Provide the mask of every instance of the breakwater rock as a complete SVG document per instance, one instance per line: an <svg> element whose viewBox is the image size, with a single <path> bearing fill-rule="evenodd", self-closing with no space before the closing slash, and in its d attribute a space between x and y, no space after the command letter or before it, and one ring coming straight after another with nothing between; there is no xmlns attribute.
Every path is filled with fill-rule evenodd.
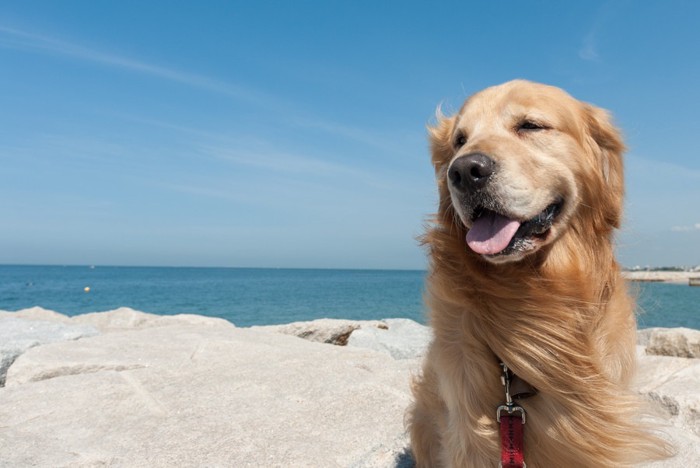
<svg viewBox="0 0 700 468"><path fill-rule="evenodd" d="M411 401L409 385L411 375L420 371L420 360L431 337L428 329L414 322L398 319L364 322L326 320L271 327L238 328L224 320L193 315L157 316L127 309L70 317L37 308L16 312L0 312L0 350L28 330L56 330L51 339L34 339L31 346L15 347L15 355L5 370L5 386L0 389L0 467L29 466L51 467L84 466L241 466L412 467L403 424L404 411ZM641 344L638 390L649 398L667 424L666 432L680 450L677 458L650 467L700 466L699 398L700 359L649 355Z"/></svg>

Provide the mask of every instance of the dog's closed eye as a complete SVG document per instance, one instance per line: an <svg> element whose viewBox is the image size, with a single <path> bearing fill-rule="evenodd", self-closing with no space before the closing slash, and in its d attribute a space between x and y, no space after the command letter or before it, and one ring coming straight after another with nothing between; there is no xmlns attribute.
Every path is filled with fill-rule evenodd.
<svg viewBox="0 0 700 468"><path fill-rule="evenodd" d="M524 119L517 124L516 128L516 132L520 133L527 132L532 132L536 131L547 130L551 128L547 125L543 123L534 120L528 119Z"/></svg>

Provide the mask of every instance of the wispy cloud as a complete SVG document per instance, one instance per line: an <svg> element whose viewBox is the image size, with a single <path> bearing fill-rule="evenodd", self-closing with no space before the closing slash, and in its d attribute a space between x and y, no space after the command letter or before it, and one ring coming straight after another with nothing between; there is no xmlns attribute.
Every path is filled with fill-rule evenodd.
<svg viewBox="0 0 700 468"><path fill-rule="evenodd" d="M384 151L396 151L397 147L396 143L391 141L387 138L360 128L353 127L330 121L325 121L300 118L293 122L300 127L316 129L326 133L350 140L357 141Z"/></svg>
<svg viewBox="0 0 700 468"><path fill-rule="evenodd" d="M185 71L93 48L41 34L26 31L0 24L0 46L9 49L40 53L69 58L132 72L161 79L251 103L281 115L293 115L299 107L278 96L274 96L253 88L195 73ZM361 128L349 126L311 115L298 115L288 120L289 124L297 126L316 129L325 133L371 146L384 151L389 151L397 149L389 139Z"/></svg>
<svg viewBox="0 0 700 468"><path fill-rule="evenodd" d="M175 183L160 181L153 181L149 179L142 182L156 188L164 189L195 196L201 197L222 199L226 201L245 204L249 204L253 202L259 203L262 199L258 196L249 195L253 191L235 191L230 188L217 188L212 186L210 180L208 185L191 183Z"/></svg>
<svg viewBox="0 0 700 468"><path fill-rule="evenodd" d="M634 173L636 179L644 177L644 184L667 188L673 186L668 181L670 180L679 181L678 186L690 189L696 191L699 187L695 182L700 182L700 170L689 166L667 161L659 160L633 153L630 153L625 156L628 163L627 173ZM685 182L680 183L680 181L690 181L692 185Z"/></svg>
<svg viewBox="0 0 700 468"><path fill-rule="evenodd" d="M334 161L313 157L299 155L292 152L278 151L271 149L266 146L254 145L246 148L242 147L212 146L204 144L199 146L200 154L217 159L221 161L239 166L244 166L260 170L259 175L265 172L279 174L283 176L298 175L305 179L311 177L319 180L330 181L332 185L337 185L339 178L347 182L351 181L376 188L385 189L389 186L383 173L376 173L360 169Z"/></svg>
<svg viewBox="0 0 700 468"><path fill-rule="evenodd" d="M690 226L674 226L670 229L675 232L685 232L696 231L700 231L700 223L695 223L694 225Z"/></svg>
<svg viewBox="0 0 700 468"><path fill-rule="evenodd" d="M136 59L106 52L47 36L28 32L5 26L0 25L0 47L11 49L44 53L72 58L152 76L193 87L225 95L237 99L255 102L268 101L270 97L259 91L228 82L221 81L210 77L149 63Z"/></svg>
<svg viewBox="0 0 700 468"><path fill-rule="evenodd" d="M579 57L584 60L589 61L599 61L599 55L597 49L597 28L593 27L595 28L592 30L584 37L582 45L578 52Z"/></svg>
<svg viewBox="0 0 700 468"><path fill-rule="evenodd" d="M615 8L620 6L609 2L602 5L598 10L595 15L592 26L584 36L582 42L581 46L578 51L578 56L583 60L591 62L600 62L601 60L599 39L604 26L616 13Z"/></svg>
<svg viewBox="0 0 700 468"><path fill-rule="evenodd" d="M120 114L114 114L123 119L188 135L191 138L189 142L193 150L201 156L212 158L232 164L274 171L280 173L300 173L320 176L343 175L372 180L376 179L375 175L367 171L360 170L355 167L326 159L299 154L299 150L279 150L263 139L250 134L246 135L231 133L219 133L164 121ZM323 124L305 120L295 124L321 129L330 133L342 135L362 141L369 145L383 146L389 143L361 130L329 123Z"/></svg>
<svg viewBox="0 0 700 468"><path fill-rule="evenodd" d="M626 216L627 228L636 233L657 233L662 231L679 233L693 231L698 234L695 225L700 221L697 217L697 206L691 201L700 199L700 170L685 164L644 157L631 153L626 155L626 172L625 177L627 184L626 196L627 204Z"/></svg>
<svg viewBox="0 0 700 468"><path fill-rule="evenodd" d="M323 133L369 146L385 152L392 152L397 153L406 151L406 146L417 144L423 144L423 135L394 135L388 138L386 130L381 134L357 127L350 126L327 120L300 116L295 116L286 122L290 125L301 129L317 130ZM189 126L181 125L161 120L145 118L138 116L119 114L110 114L130 121L161 128L189 134L196 137L210 140L219 141L225 144L239 144L243 137L217 133ZM257 144L265 143L258 139ZM247 140L253 140L248 135ZM395 143L398 141L404 145ZM410 140L412 137L415 141Z"/></svg>
<svg viewBox="0 0 700 468"><path fill-rule="evenodd" d="M280 152L262 151L254 149L231 149L208 146L204 146L200 149L210 156L232 163L278 172L289 173L299 173L319 175L328 175L341 173L359 175L363 175L363 172L344 165L312 158L295 155L290 153Z"/></svg>

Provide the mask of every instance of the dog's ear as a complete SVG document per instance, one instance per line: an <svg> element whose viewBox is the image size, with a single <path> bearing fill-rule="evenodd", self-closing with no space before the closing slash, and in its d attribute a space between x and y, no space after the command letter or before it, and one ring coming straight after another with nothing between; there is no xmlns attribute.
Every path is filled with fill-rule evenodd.
<svg viewBox="0 0 700 468"><path fill-rule="evenodd" d="M456 120L456 116L447 117L442 112L441 107L436 110L436 125L427 127L430 139L432 162L437 173L442 167L449 162L453 154L454 150L451 139L454 126Z"/></svg>
<svg viewBox="0 0 700 468"><path fill-rule="evenodd" d="M612 227L618 228L621 222L624 187L623 162L623 155L625 148L620 131L612 122L611 116L607 111L591 105L586 104L584 107L586 119L586 137L590 149L597 161L603 183L600 192L596 195L602 198L605 219Z"/></svg>
<svg viewBox="0 0 700 468"><path fill-rule="evenodd" d="M428 127L432 162L435 170L437 184L439 196L439 208L438 206L439 217L446 223L451 223L455 218L447 184L447 178L446 176L448 165L454 154L454 148L452 142L452 137L457 116L446 117L439 107L436 112L436 124Z"/></svg>

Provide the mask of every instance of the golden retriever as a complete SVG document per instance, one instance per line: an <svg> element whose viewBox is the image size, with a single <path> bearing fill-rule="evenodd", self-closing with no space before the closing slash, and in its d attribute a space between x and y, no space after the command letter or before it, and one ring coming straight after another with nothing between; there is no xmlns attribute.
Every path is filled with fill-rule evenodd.
<svg viewBox="0 0 700 468"><path fill-rule="evenodd" d="M537 391L534 396L517 401L527 414L524 430L525 460L529 468L622 467L647 459L662 458L671 452L667 444L639 421L639 400L628 388L635 365L636 323L631 300L613 254L612 235L620 223L623 193L623 141L604 110L578 101L556 87L518 80L483 90L469 98L455 116L440 116L430 132L432 156L439 192L439 210L423 241L429 250L430 268L425 295L434 336L420 376L412 384L415 401L408 414L412 451L418 467L496 467L501 457L496 408L505 403L500 362Z"/></svg>

